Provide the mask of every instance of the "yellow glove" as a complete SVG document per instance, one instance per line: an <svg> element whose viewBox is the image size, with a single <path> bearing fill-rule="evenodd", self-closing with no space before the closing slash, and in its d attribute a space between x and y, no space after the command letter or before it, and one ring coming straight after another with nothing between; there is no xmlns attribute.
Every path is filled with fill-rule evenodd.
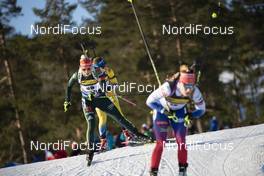
<svg viewBox="0 0 264 176"><path fill-rule="evenodd" d="M64 112L67 112L69 107L71 106L71 102L65 101L64 104Z"/></svg>
<svg viewBox="0 0 264 176"><path fill-rule="evenodd" d="M189 126L191 123L190 116L191 118L191 113L187 113L187 114L184 119L184 125L185 127L189 127Z"/></svg>
<svg viewBox="0 0 264 176"><path fill-rule="evenodd" d="M165 110L164 112L165 116L166 114L168 118L173 120L173 121L177 123L178 121L178 117L177 117L175 112L171 111L169 111Z"/></svg>

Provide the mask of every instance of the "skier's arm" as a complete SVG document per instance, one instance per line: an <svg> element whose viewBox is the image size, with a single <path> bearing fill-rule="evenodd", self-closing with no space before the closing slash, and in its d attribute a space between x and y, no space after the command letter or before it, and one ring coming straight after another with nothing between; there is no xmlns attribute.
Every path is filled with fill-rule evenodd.
<svg viewBox="0 0 264 176"><path fill-rule="evenodd" d="M70 102L71 100L71 93L73 85L77 82L78 82L78 74L76 71L71 77L69 81L68 82L66 92L65 101Z"/></svg>
<svg viewBox="0 0 264 176"><path fill-rule="evenodd" d="M147 106L149 106L151 109L156 110L160 112L163 112L164 110L164 108L160 102L160 99L163 98L164 98L170 95L171 91L170 87L168 82L165 82L164 84L150 94L146 102Z"/></svg>
<svg viewBox="0 0 264 176"><path fill-rule="evenodd" d="M113 91L114 90L118 87L118 82L114 72L113 69L109 68L107 68L106 71L109 83L111 86Z"/></svg>
<svg viewBox="0 0 264 176"><path fill-rule="evenodd" d="M200 91L196 86L195 88L193 98L194 103L195 107L195 110L191 112L191 116L194 118L199 118L205 113L206 109L205 102Z"/></svg>
<svg viewBox="0 0 264 176"><path fill-rule="evenodd" d="M114 69L108 68L106 72L107 72L108 79L110 83L114 85L114 84L118 84L118 81L113 70Z"/></svg>

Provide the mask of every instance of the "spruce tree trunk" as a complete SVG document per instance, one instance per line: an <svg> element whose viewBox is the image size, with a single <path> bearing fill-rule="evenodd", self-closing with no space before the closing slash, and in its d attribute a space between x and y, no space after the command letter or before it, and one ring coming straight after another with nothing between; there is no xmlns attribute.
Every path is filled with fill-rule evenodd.
<svg viewBox="0 0 264 176"><path fill-rule="evenodd" d="M7 60L5 53L4 55L4 64L7 75L7 81L10 88L10 94L12 99L14 103L15 111L15 117L16 121L15 124L18 130L18 133L20 141L23 158L23 162L26 164L28 162L27 155L25 148L25 144L22 130L20 121L20 117L19 115L17 101L15 92L14 87L12 73L10 64L8 58ZM3 49L4 52L5 50L5 40L3 32L0 36L0 44Z"/></svg>
<svg viewBox="0 0 264 176"><path fill-rule="evenodd" d="M152 34L154 38L154 43L153 41L154 46L156 59L158 59L162 56L161 55L162 52L160 47L161 43L161 40L159 36L157 31L153 25L152 30ZM149 3L149 6L151 10L151 15L153 19L157 19L159 17L156 14L152 3Z"/></svg>
<svg viewBox="0 0 264 176"><path fill-rule="evenodd" d="M234 83L235 99L237 111L237 124L238 122L237 126L241 121L242 117L241 109L241 106L240 95L241 97L238 86L237 85L237 80L236 75L235 75L233 83Z"/></svg>
<svg viewBox="0 0 264 176"><path fill-rule="evenodd" d="M64 77L65 81L64 80L65 84L65 88L69 79L69 68L67 63L65 59L64 49L61 47L58 49L59 53L59 57L63 64L64 73Z"/></svg>
<svg viewBox="0 0 264 176"><path fill-rule="evenodd" d="M173 23L177 23L177 21L175 9L175 4L174 0L170 0L170 6L172 14L171 19L171 20ZM177 56L180 57L181 57L182 53L181 47L181 43L179 38L180 37L176 36L176 43L175 47L176 45Z"/></svg>

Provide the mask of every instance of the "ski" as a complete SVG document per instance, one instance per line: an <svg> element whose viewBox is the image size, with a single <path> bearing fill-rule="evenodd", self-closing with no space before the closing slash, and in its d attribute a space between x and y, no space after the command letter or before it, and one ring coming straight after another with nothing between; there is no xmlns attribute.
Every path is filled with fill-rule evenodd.
<svg viewBox="0 0 264 176"><path fill-rule="evenodd" d="M134 146L132 147L136 146L140 146L154 143L154 141L148 140L149 141L145 140L147 141L132 140L127 140L129 141L125 141L121 143L127 146Z"/></svg>
<svg viewBox="0 0 264 176"><path fill-rule="evenodd" d="M94 155L94 151L90 150L89 150L86 155L87 165L87 167L91 166L93 159Z"/></svg>
<svg viewBox="0 0 264 176"><path fill-rule="evenodd" d="M96 150L94 154L96 155L107 152L107 151L111 151L109 150L98 150L97 152Z"/></svg>
<svg viewBox="0 0 264 176"><path fill-rule="evenodd" d="M87 156L87 167L91 166L93 158L93 156Z"/></svg>

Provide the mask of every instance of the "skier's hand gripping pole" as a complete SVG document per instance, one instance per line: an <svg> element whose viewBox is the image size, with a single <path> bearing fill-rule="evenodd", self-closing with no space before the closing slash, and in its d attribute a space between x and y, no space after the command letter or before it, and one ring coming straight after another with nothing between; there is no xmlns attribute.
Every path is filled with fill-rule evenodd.
<svg viewBox="0 0 264 176"><path fill-rule="evenodd" d="M64 112L67 112L70 106L71 106L71 102L67 101L65 101L64 104Z"/></svg>

